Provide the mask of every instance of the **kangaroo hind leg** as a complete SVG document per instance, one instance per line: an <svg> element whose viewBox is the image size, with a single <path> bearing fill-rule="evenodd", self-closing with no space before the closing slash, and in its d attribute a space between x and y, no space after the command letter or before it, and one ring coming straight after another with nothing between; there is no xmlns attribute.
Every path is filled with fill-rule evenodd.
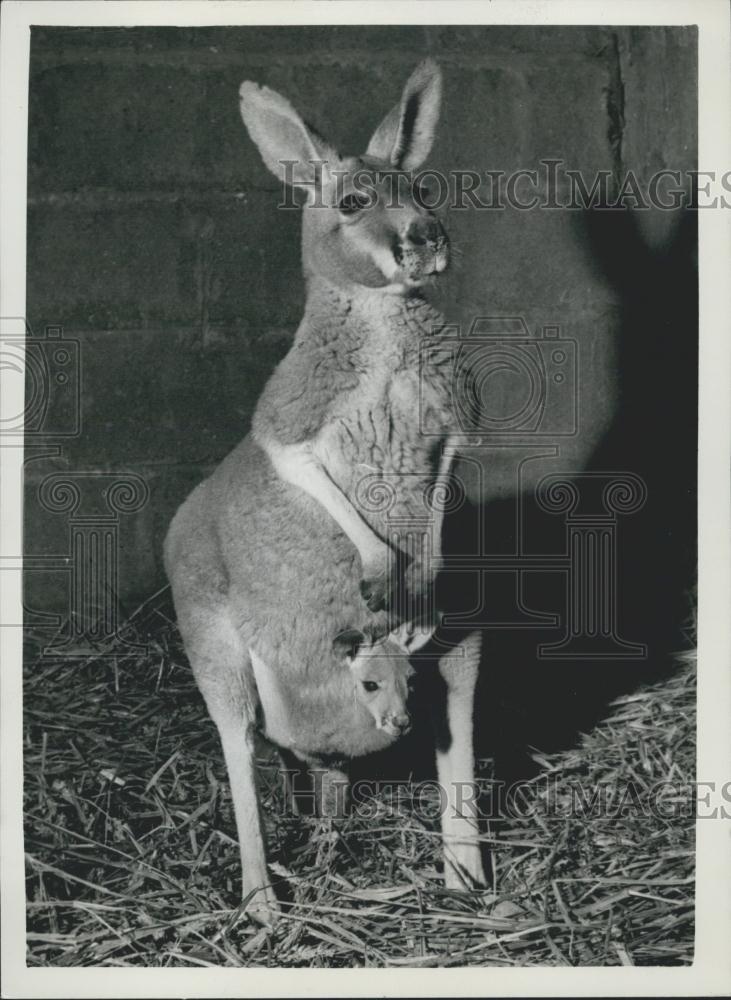
<svg viewBox="0 0 731 1000"><path fill-rule="evenodd" d="M437 771L446 806L442 815L442 831L443 837L446 887L452 889L482 887L486 884L479 841L477 791L475 776L473 738L473 718L474 696L480 659L481 636L478 631L465 636L460 644L440 659L439 670L446 686L445 718L437 725L436 752Z"/></svg>
<svg viewBox="0 0 731 1000"><path fill-rule="evenodd" d="M240 849L242 877L242 899L251 896L246 912L263 923L271 924L277 912L277 901L267 871L264 837L256 783L255 744L255 730L258 699L254 677L245 641L230 619L227 607L213 610L210 606L186 617L179 615L186 623L182 628L187 652L199 687L219 732L230 784Z"/></svg>

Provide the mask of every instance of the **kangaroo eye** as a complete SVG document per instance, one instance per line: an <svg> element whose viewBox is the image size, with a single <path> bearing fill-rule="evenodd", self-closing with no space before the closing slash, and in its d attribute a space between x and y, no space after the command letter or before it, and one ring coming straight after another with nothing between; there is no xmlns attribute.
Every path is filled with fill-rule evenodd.
<svg viewBox="0 0 731 1000"><path fill-rule="evenodd" d="M425 209L429 209L429 204L428 204L431 194L429 187L424 184L416 181L412 186L412 197L416 204Z"/></svg>
<svg viewBox="0 0 731 1000"><path fill-rule="evenodd" d="M369 693L375 692L379 687L378 683L373 681L363 681L362 685L365 691Z"/></svg>
<svg viewBox="0 0 731 1000"><path fill-rule="evenodd" d="M338 206L339 211L343 214L348 215L354 214L370 206L370 201L367 195L356 192L351 192L343 197Z"/></svg>

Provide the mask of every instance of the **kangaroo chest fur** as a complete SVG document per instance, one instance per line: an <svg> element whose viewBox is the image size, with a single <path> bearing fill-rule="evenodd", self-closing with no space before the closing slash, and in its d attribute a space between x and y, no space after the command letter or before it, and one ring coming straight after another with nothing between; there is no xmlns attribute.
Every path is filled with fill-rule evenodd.
<svg viewBox="0 0 731 1000"><path fill-rule="evenodd" d="M421 424L424 411L442 410L444 401L432 385L421 385L418 354L413 345L396 344L384 346L373 344L373 356L364 359L363 367L358 371L356 384L333 400L326 422L318 434L317 440L328 455L348 467L358 464L364 468L389 473L428 471L440 435L425 438Z"/></svg>
<svg viewBox="0 0 731 1000"><path fill-rule="evenodd" d="M428 512L429 492L442 462L442 448L453 426L451 357L437 348L445 341L444 318L421 299L408 300L387 296L346 299L334 291L310 301L293 346L272 377L260 401L254 421L254 434L261 440L310 447L326 467L331 478L369 522L384 535L388 533L388 521L422 520Z"/></svg>
<svg viewBox="0 0 731 1000"><path fill-rule="evenodd" d="M335 481L367 521L386 538L391 536L395 526L416 525L431 517L431 490L440 467L442 448L450 422L450 382L445 372L427 377L421 361L425 342L437 338L414 324L387 326L369 342L368 354L355 386L334 399L328 417L315 439L315 447Z"/></svg>

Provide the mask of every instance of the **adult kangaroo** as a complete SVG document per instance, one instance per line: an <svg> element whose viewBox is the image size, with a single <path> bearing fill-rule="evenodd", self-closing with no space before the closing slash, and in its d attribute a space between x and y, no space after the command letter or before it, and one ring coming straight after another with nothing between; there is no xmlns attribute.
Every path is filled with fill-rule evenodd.
<svg viewBox="0 0 731 1000"><path fill-rule="evenodd" d="M177 513L166 540L166 565L186 650L211 715L219 729L230 779L242 859L242 889L245 896L261 888L261 912L277 905L267 874L255 783L254 740L261 709L262 671L286 697L294 698L301 685L325 685L344 667L332 647L337 634L354 629L376 638L392 632L409 652L431 638L444 684L448 730L436 743L437 772L448 802L442 818L446 886L455 889L485 884L477 836L472 729L473 699L481 646L477 632L440 644L432 632L436 617L425 611L439 565L443 491L450 476L454 452L451 361L420 371L420 350L440 344L446 320L426 302L421 290L448 267L449 239L411 178L431 149L442 96L439 66L427 59L408 78L401 100L379 124L363 156L341 156L307 125L281 95L247 81L240 86L240 113L267 166L280 180L306 191L302 228L302 258L307 294L305 312L290 350L270 378L257 405L250 434L188 498Z"/></svg>

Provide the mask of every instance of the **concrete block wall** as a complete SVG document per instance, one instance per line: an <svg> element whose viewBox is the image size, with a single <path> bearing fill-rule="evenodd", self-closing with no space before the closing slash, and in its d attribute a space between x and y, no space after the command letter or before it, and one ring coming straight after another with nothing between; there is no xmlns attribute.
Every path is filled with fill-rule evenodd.
<svg viewBox="0 0 731 1000"><path fill-rule="evenodd" d="M644 179L663 166L686 171L695 167L695 29L404 27L32 29L29 120L27 317L36 335L52 324L81 344L81 434L62 441L56 454L30 449L26 466L26 552L40 558L27 590L30 611L64 607L68 581L58 568L44 568L43 558L68 551L68 515L51 512L38 501L38 488L50 472L89 470L134 473L146 481L151 495L139 512L119 515L120 560L119 595L128 605L164 583L159 552L169 518L190 489L246 433L257 396L274 365L286 350L303 308L298 211L276 211L281 193L240 124L237 96L239 83L248 77L279 90L345 153L363 150L373 129L397 98L412 67L428 53L438 59L445 73L444 111L430 166L440 171L536 169L543 158L555 158L591 177L598 170L634 170ZM581 347L581 433L564 447L564 461L577 467L586 461L612 417L616 403L617 296L579 236L575 212L506 210L452 212L447 221L459 255L439 300L445 312L465 327L478 315L523 316L531 328L555 323ZM508 459L491 454L484 498L509 494L512 482ZM669 221L653 212L650 224L660 239Z"/></svg>

